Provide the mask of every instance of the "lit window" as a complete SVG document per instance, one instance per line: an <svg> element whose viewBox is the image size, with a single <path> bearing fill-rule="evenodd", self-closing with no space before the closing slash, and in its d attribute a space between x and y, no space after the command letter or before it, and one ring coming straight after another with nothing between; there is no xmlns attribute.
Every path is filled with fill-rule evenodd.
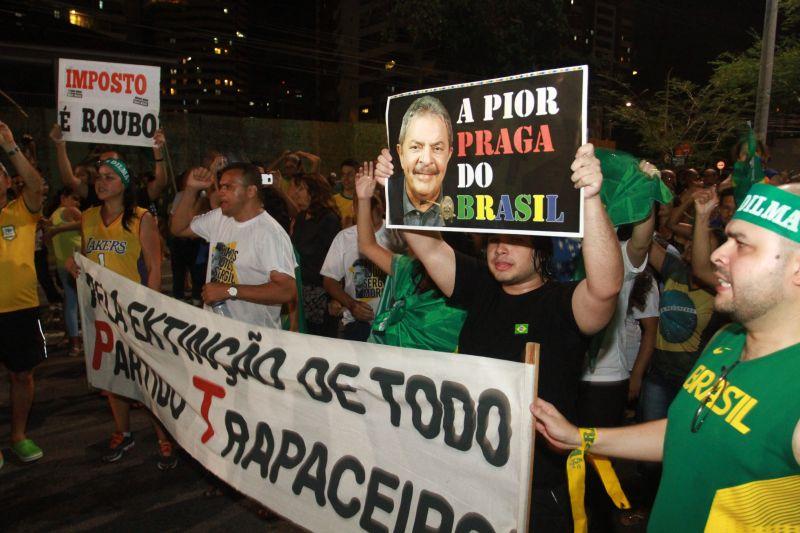
<svg viewBox="0 0 800 533"><path fill-rule="evenodd" d="M223 12L224 14L228 14L229 12L228 8L223 8Z"/></svg>
<svg viewBox="0 0 800 533"><path fill-rule="evenodd" d="M219 86L221 84L221 80L219 79L215 79L214 81L215 85Z"/></svg>
<svg viewBox="0 0 800 533"><path fill-rule="evenodd" d="M369 108L367 107L365 107L361 109L361 113L366 115L367 114L369 113Z"/></svg>
<svg viewBox="0 0 800 533"><path fill-rule="evenodd" d="M216 89L215 91L215 95L221 95L221 91L220 89Z"/></svg>
<svg viewBox="0 0 800 533"><path fill-rule="evenodd" d="M249 101L249 106L253 106L256 104L252 101Z"/></svg>
<svg viewBox="0 0 800 533"><path fill-rule="evenodd" d="M221 49L219 47L215 47L214 50L214 54L219 55L222 53Z"/></svg>
<svg viewBox="0 0 800 533"><path fill-rule="evenodd" d="M213 37L213 41L215 44L218 43L218 37Z"/></svg>
<svg viewBox="0 0 800 533"><path fill-rule="evenodd" d="M245 38L245 34L239 31L236 31L236 36L239 38Z"/></svg>
<svg viewBox="0 0 800 533"><path fill-rule="evenodd" d="M98 6L100 10L104 9L104 0L99 0L98 2Z"/></svg>
<svg viewBox="0 0 800 533"><path fill-rule="evenodd" d="M60 11L61 10L55 9L54 8L53 13L54 18L59 19L60 19L61 14Z"/></svg>
<svg viewBox="0 0 800 533"><path fill-rule="evenodd" d="M176 94L176 89L174 88L170 88L170 92L169 90L171 96L177 95Z"/></svg>
<svg viewBox="0 0 800 533"><path fill-rule="evenodd" d="M80 27L89 28L91 27L91 19L88 17L79 13L75 9L69 11L69 20L70 24L75 25Z"/></svg>

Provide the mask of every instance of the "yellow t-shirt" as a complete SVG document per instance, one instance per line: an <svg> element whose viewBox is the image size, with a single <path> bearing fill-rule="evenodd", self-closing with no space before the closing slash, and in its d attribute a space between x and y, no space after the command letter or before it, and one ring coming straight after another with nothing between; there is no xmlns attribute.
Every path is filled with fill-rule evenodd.
<svg viewBox="0 0 800 533"><path fill-rule="evenodd" d="M341 193L332 196L339 210L342 228L348 227L354 225L354 207L352 198L347 198Z"/></svg>
<svg viewBox="0 0 800 533"><path fill-rule="evenodd" d="M142 281L139 267L142 256L140 237L140 226L143 215L147 213L146 209L137 207L133 219L129 222L130 230L125 230L122 225L122 214L106 226L101 218L101 205L86 210L83 214L82 221L82 232L85 254L89 259L137 283Z"/></svg>
<svg viewBox="0 0 800 533"><path fill-rule="evenodd" d="M56 261L57 266L63 268L66 259L72 255L73 251L80 250L81 244L81 237L79 229L60 233L56 235L52 238L53 247L53 251ZM65 211L65 207L59 207L53 214L51 218L54 228L67 223L63 217Z"/></svg>
<svg viewBox="0 0 800 533"><path fill-rule="evenodd" d="M0 210L0 228L1 232L0 247L0 303L0 314L39 306L37 278L34 264L35 238L37 223L42 213L31 213L21 197L10 202Z"/></svg>

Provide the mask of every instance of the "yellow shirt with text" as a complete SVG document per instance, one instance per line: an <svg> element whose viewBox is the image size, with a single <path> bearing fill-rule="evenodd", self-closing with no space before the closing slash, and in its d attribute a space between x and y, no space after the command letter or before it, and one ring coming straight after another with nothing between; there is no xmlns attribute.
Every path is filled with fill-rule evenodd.
<svg viewBox="0 0 800 533"><path fill-rule="evenodd" d="M5 313L39 306L36 270L34 264L35 238L37 223L41 217L41 213L31 213L21 197L10 202L0 210L0 286L0 313Z"/></svg>
<svg viewBox="0 0 800 533"><path fill-rule="evenodd" d="M103 222L101 214L101 206L88 209L83 213L82 224L82 232L85 256L93 261L137 283L141 283L140 264L142 257L142 251L140 239L140 226L142 217L147 213L147 209L137 208L127 231L122 225L122 214L107 225Z"/></svg>

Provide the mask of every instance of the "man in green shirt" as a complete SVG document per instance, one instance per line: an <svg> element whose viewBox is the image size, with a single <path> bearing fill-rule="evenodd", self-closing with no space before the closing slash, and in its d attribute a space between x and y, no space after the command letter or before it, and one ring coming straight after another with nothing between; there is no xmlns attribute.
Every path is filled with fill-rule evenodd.
<svg viewBox="0 0 800 533"><path fill-rule="evenodd" d="M649 531L799 530L800 521L800 396L797 392L800 363L800 186L795 184L778 187L758 183L752 187L726 229L729 240L711 255L716 277L715 309L731 314L735 322L721 330L706 347L669 410L668 418L634 426L597 429L591 452L626 459L664 462L663 476L648 527ZM548 403L540 400L532 407L538 430L554 445L564 450L581 446L581 433Z"/></svg>

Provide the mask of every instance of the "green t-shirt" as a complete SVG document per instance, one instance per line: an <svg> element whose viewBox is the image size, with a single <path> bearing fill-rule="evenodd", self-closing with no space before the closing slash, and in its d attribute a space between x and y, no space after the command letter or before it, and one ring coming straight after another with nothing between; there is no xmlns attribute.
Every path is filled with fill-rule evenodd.
<svg viewBox="0 0 800 533"><path fill-rule="evenodd" d="M689 371L694 365L704 346L722 324L728 321L723 315L715 314L713 308L714 296L705 290L696 286L691 283L691 268L680 259L668 253L665 257L660 272L665 283L659 302L659 325L654 352L651 360L650 371L677 386L682 383Z"/></svg>
<svg viewBox="0 0 800 533"><path fill-rule="evenodd" d="M368 342L403 347L448 352L456 352L458 345L459 333L466 317L466 311L448 304L446 299L438 290L431 290L421 293L416 292L417 281L414 268L419 262L405 255L393 255L391 275L387 277L384 288Z"/></svg>
<svg viewBox="0 0 800 533"><path fill-rule="evenodd" d="M669 409L664 450L663 476L648 527L650 532L701 531L757 531L796 531L800 530L800 467L792 452L792 436L800 418L800 343L757 359L740 362L728 372L723 386L717 383L723 367L730 368L740 357L747 333L740 324L730 324L721 330L706 348ZM705 412L705 419L697 431L691 432L697 407L716 385L716 391Z"/></svg>

